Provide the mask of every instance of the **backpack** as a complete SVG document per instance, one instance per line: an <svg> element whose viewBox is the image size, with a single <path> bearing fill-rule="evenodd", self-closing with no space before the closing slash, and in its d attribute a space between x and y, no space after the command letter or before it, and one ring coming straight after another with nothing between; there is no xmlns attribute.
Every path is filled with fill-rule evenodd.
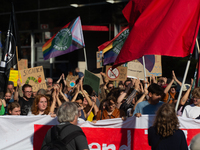
<svg viewBox="0 0 200 150"><path fill-rule="evenodd" d="M51 132L51 137L52 141L48 143L41 148L41 150L67 150L66 145L72 140L76 137L80 135L84 135L85 137L85 135L82 130L75 131L66 136L64 139L61 139L60 136L61 131L68 126L72 124L67 124L69 125L64 126L59 132L57 126L52 127Z"/></svg>

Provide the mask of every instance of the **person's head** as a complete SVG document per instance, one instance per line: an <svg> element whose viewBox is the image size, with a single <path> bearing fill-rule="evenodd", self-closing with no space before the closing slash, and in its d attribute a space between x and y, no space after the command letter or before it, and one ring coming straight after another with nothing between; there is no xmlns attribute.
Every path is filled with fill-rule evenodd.
<svg viewBox="0 0 200 150"><path fill-rule="evenodd" d="M154 83L152 84L148 87L149 97L149 99L152 104L154 103L158 103L162 98L164 94L164 91L162 87L157 84Z"/></svg>
<svg viewBox="0 0 200 150"><path fill-rule="evenodd" d="M77 125L78 114L78 110L77 106L73 103L69 102L64 102L59 108L57 112L57 114L58 122L62 123L63 122L69 122L75 125Z"/></svg>
<svg viewBox="0 0 200 150"><path fill-rule="evenodd" d="M174 131L174 130L178 130L179 126L178 118L177 117L175 111L174 105L166 103L164 103L158 110L156 113L156 117L154 123L153 127L154 126L155 126L157 130L157 133L161 135L163 137L167 137L171 135L173 135Z"/></svg>
<svg viewBox="0 0 200 150"><path fill-rule="evenodd" d="M9 101L11 99L12 95L11 91L9 90L7 90L4 97L6 101Z"/></svg>
<svg viewBox="0 0 200 150"><path fill-rule="evenodd" d="M32 92L32 86L28 84L24 84L22 88L23 96L26 98L31 98Z"/></svg>
<svg viewBox="0 0 200 150"><path fill-rule="evenodd" d="M200 87L195 88L192 92L193 102L195 106L199 106L200 108Z"/></svg>
<svg viewBox="0 0 200 150"><path fill-rule="evenodd" d="M160 77L157 82L157 84L160 86L164 86L162 85L166 84L163 78L164 77Z"/></svg>
<svg viewBox="0 0 200 150"><path fill-rule="evenodd" d="M81 72L79 71L81 70L77 67L76 69L75 67L75 73Z"/></svg>
<svg viewBox="0 0 200 150"><path fill-rule="evenodd" d="M46 78L46 82L47 86L51 86L52 88L53 84L53 79L51 78Z"/></svg>
<svg viewBox="0 0 200 150"><path fill-rule="evenodd" d="M174 82L171 87L170 90L171 93L176 93L177 84L178 83Z"/></svg>
<svg viewBox="0 0 200 150"><path fill-rule="evenodd" d="M40 89L37 91L37 95L40 94L45 95L46 94L46 90L44 89Z"/></svg>
<svg viewBox="0 0 200 150"><path fill-rule="evenodd" d="M107 89L110 91L114 88L113 83L114 82L109 82L107 85Z"/></svg>
<svg viewBox="0 0 200 150"><path fill-rule="evenodd" d="M12 94L14 91L14 83L12 81L8 81L7 88L7 89L11 91Z"/></svg>
<svg viewBox="0 0 200 150"><path fill-rule="evenodd" d="M111 96L107 98L108 110L110 112L114 111L116 107L117 99L115 97Z"/></svg>
<svg viewBox="0 0 200 150"><path fill-rule="evenodd" d="M124 89L124 85L122 81L120 81L118 85L118 88L123 89Z"/></svg>
<svg viewBox="0 0 200 150"><path fill-rule="evenodd" d="M200 148L200 141L199 143L200 139L200 134L197 134L197 135L193 137L190 143L190 150L199 150Z"/></svg>
<svg viewBox="0 0 200 150"><path fill-rule="evenodd" d="M48 97L44 95L40 94L36 96L33 102L33 104L31 110L32 114L36 115L40 114L44 114L48 115L50 110L50 102Z"/></svg>
<svg viewBox="0 0 200 150"><path fill-rule="evenodd" d="M132 82L131 79L127 79L124 84L125 88L127 88L130 83Z"/></svg>
<svg viewBox="0 0 200 150"><path fill-rule="evenodd" d="M103 110L102 111L107 108L107 99L103 99L100 103L99 110Z"/></svg>
<svg viewBox="0 0 200 150"><path fill-rule="evenodd" d="M83 105L84 98L80 92L77 96L76 100L75 101L81 108Z"/></svg>
<svg viewBox="0 0 200 150"><path fill-rule="evenodd" d="M13 102L9 104L7 108L8 114L9 115L20 115L21 113L21 111L20 106L18 102Z"/></svg>

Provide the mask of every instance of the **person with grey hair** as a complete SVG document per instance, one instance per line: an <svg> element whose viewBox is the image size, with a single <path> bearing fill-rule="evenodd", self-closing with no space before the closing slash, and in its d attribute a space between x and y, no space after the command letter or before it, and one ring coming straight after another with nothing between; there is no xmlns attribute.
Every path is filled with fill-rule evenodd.
<svg viewBox="0 0 200 150"><path fill-rule="evenodd" d="M193 137L190 143L190 150L200 150L200 134L197 134L197 135Z"/></svg>
<svg viewBox="0 0 200 150"><path fill-rule="evenodd" d="M89 150L87 140L81 128L77 126L78 113L78 109L76 105L74 103L68 102L64 102L59 108L57 112L57 117L58 121L60 124L55 126L48 130L48 131L45 137L42 145L41 150L46 150L57 147L58 149L63 147L67 149L74 150Z"/></svg>

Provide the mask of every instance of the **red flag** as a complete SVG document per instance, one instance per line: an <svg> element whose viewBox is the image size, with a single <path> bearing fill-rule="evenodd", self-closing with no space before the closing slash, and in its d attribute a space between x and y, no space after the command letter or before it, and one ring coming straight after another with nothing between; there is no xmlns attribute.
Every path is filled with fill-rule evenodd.
<svg viewBox="0 0 200 150"><path fill-rule="evenodd" d="M131 0L123 10L124 15L132 27L132 29L117 58L114 64L114 67L129 61L137 59L145 55L163 55L177 57L183 57L187 56L192 52L194 47L195 41L198 31L200 20L200 1L198 0L147 0L143 2L139 2L138 0Z"/></svg>

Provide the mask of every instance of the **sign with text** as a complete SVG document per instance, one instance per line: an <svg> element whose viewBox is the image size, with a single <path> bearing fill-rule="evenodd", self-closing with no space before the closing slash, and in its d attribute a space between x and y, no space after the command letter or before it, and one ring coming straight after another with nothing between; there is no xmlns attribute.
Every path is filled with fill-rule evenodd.
<svg viewBox="0 0 200 150"><path fill-rule="evenodd" d="M76 85L76 80L80 77L77 75L78 76L68 75L66 79L66 82L67 86L72 88L73 87Z"/></svg>
<svg viewBox="0 0 200 150"><path fill-rule="evenodd" d="M100 80L100 78L95 75L87 70L85 70L84 79L84 80L83 84L86 85L86 84L91 86L96 93L98 95Z"/></svg>
<svg viewBox="0 0 200 150"><path fill-rule="evenodd" d="M127 78L127 67L118 66L118 67L112 70L112 66L106 66L106 79L111 80L125 81Z"/></svg>
<svg viewBox="0 0 200 150"><path fill-rule="evenodd" d="M97 65L97 68L102 68L103 64L103 55L102 51L98 51L97 53L96 51L96 57L97 63L96 61Z"/></svg>
<svg viewBox="0 0 200 150"><path fill-rule="evenodd" d="M46 82L45 83L45 78L43 68L43 66L41 66L37 67L31 68L20 70L22 81L22 83L27 84L33 85L32 86L32 90L35 92L39 90L40 89L47 89Z"/></svg>
<svg viewBox="0 0 200 150"><path fill-rule="evenodd" d="M10 70L9 81L12 81L14 83L14 87L18 86L17 85L18 75L18 70ZM20 79L22 83L21 75L20 78Z"/></svg>
<svg viewBox="0 0 200 150"><path fill-rule="evenodd" d="M132 78L139 78L140 80L144 80L144 72L143 65L141 63L132 61L130 62L128 62L127 65L127 77Z"/></svg>
<svg viewBox="0 0 200 150"><path fill-rule="evenodd" d="M26 59L20 59L22 60L18 61L18 70L21 70L29 68L28 67L28 60Z"/></svg>

